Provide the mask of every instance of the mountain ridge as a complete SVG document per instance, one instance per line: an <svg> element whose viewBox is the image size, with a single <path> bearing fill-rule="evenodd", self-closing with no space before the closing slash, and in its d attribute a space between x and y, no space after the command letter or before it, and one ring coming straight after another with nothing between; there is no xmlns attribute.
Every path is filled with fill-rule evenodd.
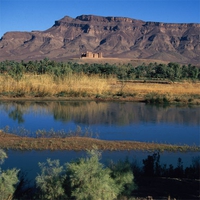
<svg viewBox="0 0 200 200"><path fill-rule="evenodd" d="M0 60L30 60L41 59L45 57L52 59L61 60L69 58L79 58L81 54L90 51L95 53L102 52L104 57L119 58L142 59L155 59L173 62L198 64L200 60L200 24L192 23L173 23L151 22L125 17L105 17L93 15L81 15L74 18L66 16L59 20L56 20L52 27L44 31L20 32L6 32L0 40Z"/></svg>

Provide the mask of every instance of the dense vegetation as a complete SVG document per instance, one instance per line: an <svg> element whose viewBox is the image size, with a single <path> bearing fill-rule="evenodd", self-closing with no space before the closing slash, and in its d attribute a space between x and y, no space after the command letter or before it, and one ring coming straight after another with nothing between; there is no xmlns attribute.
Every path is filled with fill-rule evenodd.
<svg viewBox="0 0 200 200"><path fill-rule="evenodd" d="M161 64L155 63L151 63L147 65L143 64L139 66L135 67L130 64L116 65L118 64L98 64L96 63L92 64L84 63L86 64L81 64L70 62L65 63L63 62L58 62L52 61L47 58L39 61L30 61L26 62L22 61L20 62L10 61L6 61L0 62L0 73L4 74L6 73L18 81L21 79L24 73L35 74L40 75L44 74L48 74L53 76L62 78L67 75L77 73L85 74L89 75L94 74L98 74L103 77L113 76L119 78L117 79L122 79L126 80L131 79L167 79L172 81L179 80L184 80L189 79L196 80L200 80L200 69L195 66L191 65L184 65L182 66L176 63Z"/></svg>
<svg viewBox="0 0 200 200"><path fill-rule="evenodd" d="M95 63L91 64L81 64L73 62L55 62L46 58L39 61L18 62L12 61L5 61L0 63L0 98L15 98L63 98L67 99L72 98L85 98L102 100L125 100L144 101L148 103L165 103L200 104L200 70L198 67L190 65L184 65L182 66L176 63L161 64L155 63L151 63L147 65L143 64L139 66L135 67L131 64L99 64Z"/></svg>
<svg viewBox="0 0 200 200"><path fill-rule="evenodd" d="M0 199L6 200L11 199L75 199L79 200L100 199L110 200L115 199L135 199L132 197L136 196L137 192L140 188L140 180L145 177L148 178L159 177L176 178L199 179L199 172L200 162L199 158L194 158L191 165L188 167L184 168L181 158L179 158L176 167L169 165L170 166L160 164L160 156L159 152L155 152L153 155L149 155L146 159L143 159L143 166L139 168L135 161L131 162L127 159L123 161L119 161L115 163L111 161L105 166L100 162L101 154L98 150L94 149L88 152L87 156L63 165L60 165L59 160L55 160L47 159L47 161L43 163L39 163L40 172L35 179L35 186L27 184L26 178L16 169L0 170ZM5 152L1 150L0 153L0 157L1 165L6 156Z"/></svg>

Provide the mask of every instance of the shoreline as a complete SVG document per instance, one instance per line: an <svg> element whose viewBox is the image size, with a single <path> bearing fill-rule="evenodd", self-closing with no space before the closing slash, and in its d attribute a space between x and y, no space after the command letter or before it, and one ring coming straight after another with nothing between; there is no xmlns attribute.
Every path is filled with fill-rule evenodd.
<svg viewBox="0 0 200 200"><path fill-rule="evenodd" d="M161 105L168 106L174 105L185 106L200 106L200 100L192 101L187 100L169 101L165 102L162 97L158 98L149 99L134 97L120 97L116 98L102 97L59 97L51 96L53 97L29 97L31 96L23 97L1 97L0 95L0 102L6 102L10 101L11 102L19 102L23 101L30 102L37 102L37 101L41 102L48 101L46 102L73 101L86 101L105 102L126 102L145 103L151 105L158 105L163 106Z"/></svg>
<svg viewBox="0 0 200 200"><path fill-rule="evenodd" d="M152 151L159 151L164 152L162 151L175 152L200 152L200 147L196 146L180 145L162 144L158 143L153 143L134 141L114 141L97 139L88 137L83 137L75 136L60 138L62 137L53 137L47 138L43 137L35 138L18 136L13 134L5 133L2 131L0 131L0 148L4 149L21 150L76 150L74 151L88 150L92 149L96 147L100 150L120 151L129 150L133 150Z"/></svg>
<svg viewBox="0 0 200 200"><path fill-rule="evenodd" d="M104 98L98 97L100 98L92 97L54 97L56 96L48 97L33 97L29 96L25 97L12 97L0 96L0 101L119 101L140 102L145 102L145 99L143 98L125 97L127 98L122 97L116 98Z"/></svg>

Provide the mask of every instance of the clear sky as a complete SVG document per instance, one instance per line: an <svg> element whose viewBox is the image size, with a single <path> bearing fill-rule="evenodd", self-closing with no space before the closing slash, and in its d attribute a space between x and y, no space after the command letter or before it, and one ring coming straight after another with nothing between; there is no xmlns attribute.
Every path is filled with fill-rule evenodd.
<svg viewBox="0 0 200 200"><path fill-rule="evenodd" d="M172 23L200 23L200 0L0 0L0 38L5 33L9 31L20 31L45 30L53 26L55 20L58 20L62 18L67 15L74 18L77 16L84 14L91 14L103 16L115 16L128 17L136 19L140 19L146 21L152 21Z"/></svg>

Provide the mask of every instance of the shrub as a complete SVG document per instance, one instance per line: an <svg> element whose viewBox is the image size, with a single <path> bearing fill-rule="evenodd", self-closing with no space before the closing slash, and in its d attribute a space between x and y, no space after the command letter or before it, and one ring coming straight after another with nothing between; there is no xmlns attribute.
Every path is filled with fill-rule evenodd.
<svg viewBox="0 0 200 200"><path fill-rule="evenodd" d="M13 195L15 191L16 187L15 187L18 182L18 178L17 175L19 171L20 170L15 169L11 169L11 170L2 171L0 175L0 199L4 200L8 199L12 199Z"/></svg>
<svg viewBox="0 0 200 200"><path fill-rule="evenodd" d="M12 199L14 193L16 189L16 184L18 183L18 179L17 175L19 171L20 170L14 169L16 168L7 170L1 170L1 167L0 169L0 200L7 200ZM2 164L7 156L5 152L4 151L0 149L0 164Z"/></svg>
<svg viewBox="0 0 200 200"><path fill-rule="evenodd" d="M120 191L120 195L124 195L127 196L131 195L132 191L137 188L137 187L134 182L134 178L131 166L131 164L127 158L125 161L120 161L116 163L111 162L110 167L111 171L111 175L112 177L115 181L118 186Z"/></svg>
<svg viewBox="0 0 200 200"><path fill-rule="evenodd" d="M111 170L108 168L104 168L104 167L99 161L100 157L100 153L96 150L93 150L88 152L88 157L79 159L77 162L74 162L67 164L67 170L68 178L71 188L71 196L78 200L94 200L92 199L101 200L99 199L106 200L110 200L115 199L119 195L120 191L121 188L117 185L115 181L111 176Z"/></svg>
<svg viewBox="0 0 200 200"><path fill-rule="evenodd" d="M39 163L39 166L41 170L41 174L36 177L36 184L38 188L39 188L41 192L40 199L51 199L53 200L58 199L62 199L65 197L64 190L62 186L65 178L65 176L63 173L63 167L59 165L59 160L54 160L52 161L49 159L48 158L46 163Z"/></svg>

